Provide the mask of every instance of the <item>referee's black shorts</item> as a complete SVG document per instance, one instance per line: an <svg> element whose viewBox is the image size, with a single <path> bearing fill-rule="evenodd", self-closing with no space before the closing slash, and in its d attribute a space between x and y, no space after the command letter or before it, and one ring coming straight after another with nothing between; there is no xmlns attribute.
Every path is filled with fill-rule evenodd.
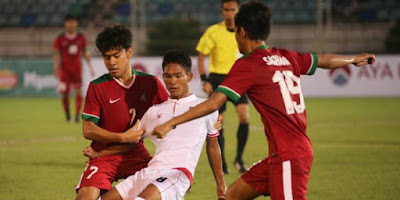
<svg viewBox="0 0 400 200"><path fill-rule="evenodd" d="M211 83L211 84L212 85L214 92L217 88L223 81L227 75L212 73L211 72L207 80L207 81ZM238 101L236 102L232 101L228 96L228 101L230 101L235 104L236 107L239 104L248 104L248 97L246 93L243 93ZM226 102L220 107L219 112L220 113L222 113L226 111Z"/></svg>

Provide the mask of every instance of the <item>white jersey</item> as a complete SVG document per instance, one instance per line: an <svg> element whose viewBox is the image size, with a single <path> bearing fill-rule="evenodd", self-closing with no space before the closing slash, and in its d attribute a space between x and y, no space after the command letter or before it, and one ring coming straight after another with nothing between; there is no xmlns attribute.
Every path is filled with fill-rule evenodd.
<svg viewBox="0 0 400 200"><path fill-rule="evenodd" d="M146 131L145 136L149 137L153 141L156 146L156 151L154 156L149 163L147 168L151 169L180 168L187 169L194 177L194 172L200 156L206 137L217 137L220 133L213 127L218 117L218 111L212 113L208 115L179 125L168 133L164 139L157 139L155 135L150 135L155 127L162 124L175 117L181 115L205 100L197 97L193 93L189 96L181 99L169 99L161 104L155 105L149 108L142 118L140 128L142 128Z"/></svg>

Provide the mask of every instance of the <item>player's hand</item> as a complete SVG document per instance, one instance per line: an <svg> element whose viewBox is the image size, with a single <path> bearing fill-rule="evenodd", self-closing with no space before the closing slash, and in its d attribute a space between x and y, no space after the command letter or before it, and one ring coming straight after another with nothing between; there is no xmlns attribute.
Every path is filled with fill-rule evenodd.
<svg viewBox="0 0 400 200"><path fill-rule="evenodd" d="M221 185L217 185L217 190L218 200L225 200L226 196L226 189L227 191L226 186L225 184L219 184Z"/></svg>
<svg viewBox="0 0 400 200"><path fill-rule="evenodd" d="M203 90L206 94L211 95L213 91L212 86L210 82L206 81L203 85Z"/></svg>
<svg viewBox="0 0 400 200"><path fill-rule="evenodd" d="M223 128L222 127L223 115L219 115L217 121L214 125L214 128L219 131Z"/></svg>
<svg viewBox="0 0 400 200"><path fill-rule="evenodd" d="M364 66L368 64L373 64L375 61L375 56L374 54L362 53L363 54L359 54L355 56L354 55L354 60L353 64L359 67L362 66Z"/></svg>
<svg viewBox="0 0 400 200"><path fill-rule="evenodd" d="M98 157L98 152L94 150L91 146L88 146L82 151L84 155L92 159Z"/></svg>
<svg viewBox="0 0 400 200"><path fill-rule="evenodd" d="M141 138L144 133L144 130L140 129L140 131L138 128L140 124L140 120L137 120L137 121L133 127L124 132L125 136L125 139L126 143L137 143L139 142Z"/></svg>
<svg viewBox="0 0 400 200"><path fill-rule="evenodd" d="M157 137L157 138L161 139L165 138L166 134L175 127L169 125L166 123L161 125L160 125L154 128L152 135L156 135Z"/></svg>

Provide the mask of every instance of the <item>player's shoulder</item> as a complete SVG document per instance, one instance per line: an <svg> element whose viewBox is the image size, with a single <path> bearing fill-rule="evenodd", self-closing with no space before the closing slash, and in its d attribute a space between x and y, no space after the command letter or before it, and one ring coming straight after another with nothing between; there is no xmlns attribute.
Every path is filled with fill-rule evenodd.
<svg viewBox="0 0 400 200"><path fill-rule="evenodd" d="M109 74L105 74L92 81L90 82L94 85L99 85L99 84L107 82L112 80L113 79L111 75Z"/></svg>
<svg viewBox="0 0 400 200"><path fill-rule="evenodd" d="M215 24L214 24L207 28L206 33L212 34L219 31L224 30L226 29L223 23L225 22L220 22Z"/></svg>
<svg viewBox="0 0 400 200"><path fill-rule="evenodd" d="M144 72L133 70L132 69L133 74L137 75L135 76L140 76L145 77L154 78L155 76Z"/></svg>
<svg viewBox="0 0 400 200"><path fill-rule="evenodd" d="M62 31L58 33L56 37L56 39L63 38L65 35L65 31Z"/></svg>
<svg viewBox="0 0 400 200"><path fill-rule="evenodd" d="M83 32L79 31L77 33L78 36L85 36Z"/></svg>
<svg viewBox="0 0 400 200"><path fill-rule="evenodd" d="M136 78L135 77L135 81L142 82L144 84L151 84L152 87L153 86L155 85L153 84L157 84L157 77L156 77L153 75L146 73L134 70L132 71ZM149 86L151 86L150 85L146 85Z"/></svg>

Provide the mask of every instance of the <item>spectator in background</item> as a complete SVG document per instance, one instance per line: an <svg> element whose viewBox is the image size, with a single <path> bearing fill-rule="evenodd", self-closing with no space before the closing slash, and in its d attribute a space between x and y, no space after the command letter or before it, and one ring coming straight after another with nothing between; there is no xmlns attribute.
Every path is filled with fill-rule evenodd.
<svg viewBox="0 0 400 200"><path fill-rule="evenodd" d="M83 98L81 93L82 79L82 69L81 56L84 56L89 67L91 75L94 77L95 73L91 63L89 53L86 48L88 44L85 36L81 33L77 32L78 21L77 18L71 15L67 15L64 20L65 32L62 32L56 39L53 46L55 51L53 59L54 74L59 80L57 90L62 96L62 102L67 122L71 120L69 105L69 94L72 86L75 91L75 121L79 123L82 101Z"/></svg>
<svg viewBox="0 0 400 200"><path fill-rule="evenodd" d="M222 0L221 7L221 11L224 21L214 25L208 28L201 38L196 48L199 53L198 58L198 66L204 92L211 95L216 88L223 82L238 57L239 52L235 37L234 29L235 25L234 18L239 9L240 4L239 0ZM239 126L237 132L237 137L238 141L236 157L234 163L236 168L242 173L246 170L242 157L249 132L249 113L248 98L246 94L243 94L241 98L236 102L234 102L239 119ZM225 174L229 173L225 158L224 148L225 144L224 135L224 129L222 128L218 137L218 141L221 149L222 156L223 170ZM205 66L204 62L207 55L209 55L209 68L210 74L208 78L206 76ZM226 109L226 104L225 102L218 112L223 116Z"/></svg>

